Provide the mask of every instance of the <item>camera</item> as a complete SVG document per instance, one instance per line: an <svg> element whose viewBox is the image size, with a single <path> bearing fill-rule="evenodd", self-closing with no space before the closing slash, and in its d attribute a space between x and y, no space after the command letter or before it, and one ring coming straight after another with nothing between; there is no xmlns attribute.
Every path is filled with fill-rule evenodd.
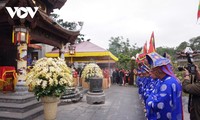
<svg viewBox="0 0 200 120"><path fill-rule="evenodd" d="M186 66L180 66L178 67L178 71L184 71L182 70L187 69L188 70L190 74L195 74L196 72L196 66L193 64L189 64Z"/></svg>
<svg viewBox="0 0 200 120"><path fill-rule="evenodd" d="M196 67L193 63L193 61L192 57L193 57L191 53L186 53L187 61L188 61L188 65L186 66L180 66L178 67L178 71L184 71L182 70L187 69L188 70L190 74L195 74L196 72Z"/></svg>
<svg viewBox="0 0 200 120"><path fill-rule="evenodd" d="M184 71L184 67L186 69L188 68L185 66L178 66L177 70L178 68L178 71Z"/></svg>

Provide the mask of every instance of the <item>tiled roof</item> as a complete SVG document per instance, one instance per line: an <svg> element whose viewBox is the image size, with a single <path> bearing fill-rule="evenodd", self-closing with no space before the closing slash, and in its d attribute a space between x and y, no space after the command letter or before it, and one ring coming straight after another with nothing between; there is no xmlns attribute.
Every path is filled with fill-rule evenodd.
<svg viewBox="0 0 200 120"><path fill-rule="evenodd" d="M103 52L108 50L105 50L105 49L98 46L88 41L83 42L78 44L75 44L76 48L76 52Z"/></svg>

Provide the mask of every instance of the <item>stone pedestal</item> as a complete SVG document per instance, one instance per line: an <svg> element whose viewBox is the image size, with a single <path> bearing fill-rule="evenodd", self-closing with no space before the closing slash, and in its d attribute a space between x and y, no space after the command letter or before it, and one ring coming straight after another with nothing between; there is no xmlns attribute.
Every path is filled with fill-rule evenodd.
<svg viewBox="0 0 200 120"><path fill-rule="evenodd" d="M25 85L25 81L18 81L15 88L15 94L22 95L29 94L28 89L29 88Z"/></svg>
<svg viewBox="0 0 200 120"><path fill-rule="evenodd" d="M66 93L65 94L61 96L61 103L59 104L62 104L70 102L74 102L74 103L79 101L83 98L83 94L79 92L81 91L77 88L73 87L69 88L66 89Z"/></svg>
<svg viewBox="0 0 200 120"><path fill-rule="evenodd" d="M105 102L105 96L104 92L94 92L96 93L88 91L86 97L86 99L88 104L93 104L97 103L102 104L100 103L104 104Z"/></svg>
<svg viewBox="0 0 200 120"><path fill-rule="evenodd" d="M37 101L33 93L27 92L26 94L22 93L8 92L5 94L4 94L0 92L0 120L32 120L38 116L41 116L39 115L43 114L43 107L41 103Z"/></svg>

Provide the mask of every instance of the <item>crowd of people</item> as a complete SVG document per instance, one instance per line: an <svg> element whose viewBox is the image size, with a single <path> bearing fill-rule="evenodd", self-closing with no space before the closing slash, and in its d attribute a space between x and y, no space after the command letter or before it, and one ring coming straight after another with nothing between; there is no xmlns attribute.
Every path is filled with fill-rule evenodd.
<svg viewBox="0 0 200 120"><path fill-rule="evenodd" d="M130 70L119 69L115 69L112 73L112 77L111 81L112 79L112 84L119 84L120 86L124 86L122 85L127 86L130 80Z"/></svg>
<svg viewBox="0 0 200 120"><path fill-rule="evenodd" d="M184 78L183 82L176 77L173 71L173 68L170 59L167 58L162 56L155 52L154 52L147 54L144 59L141 60L137 60L138 66L137 70L133 71L135 72L133 73L137 75L136 85L138 86L138 93L141 100L144 106L144 110L147 120L183 120L184 118L182 102L182 91L183 91L192 95L191 99L190 107L189 112L190 110L190 119L193 120L200 120L200 81L199 83L200 77L200 73L197 65L195 68L196 83L191 83L191 74L186 68L184 72L183 71Z"/></svg>

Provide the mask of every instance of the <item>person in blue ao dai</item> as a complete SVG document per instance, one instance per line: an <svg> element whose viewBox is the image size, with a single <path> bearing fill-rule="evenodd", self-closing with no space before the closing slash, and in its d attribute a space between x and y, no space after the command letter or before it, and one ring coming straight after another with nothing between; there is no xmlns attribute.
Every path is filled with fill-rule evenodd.
<svg viewBox="0 0 200 120"><path fill-rule="evenodd" d="M148 97L146 101L146 107L147 111L146 116L148 120L183 120L182 95L182 89L180 81L177 79L172 70L172 67L170 63L170 60L159 55L158 53L154 52L147 55L146 56L148 62L151 66L150 74L157 77L160 81L159 80L159 84L156 85L154 89Z"/></svg>

